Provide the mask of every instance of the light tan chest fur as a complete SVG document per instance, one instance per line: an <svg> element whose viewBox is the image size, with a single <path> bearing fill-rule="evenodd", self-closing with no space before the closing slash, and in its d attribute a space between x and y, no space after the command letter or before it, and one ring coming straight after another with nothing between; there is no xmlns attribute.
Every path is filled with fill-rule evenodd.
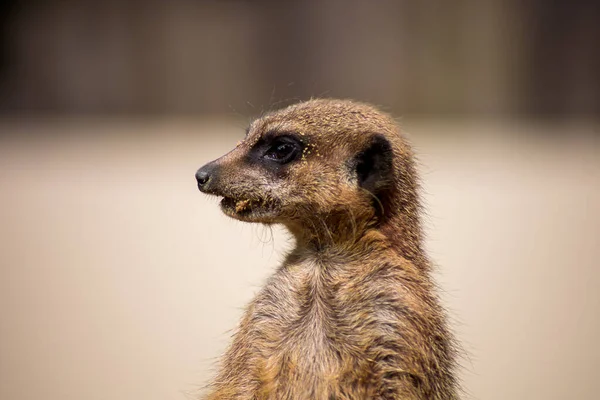
<svg viewBox="0 0 600 400"><path fill-rule="evenodd" d="M360 303L348 272L361 266L345 265L345 272L339 270L332 263L325 266L317 260L309 259L299 263L288 265L277 272L258 296L249 311L250 332L249 338L254 348L251 364L266 393L277 392L277 388L310 388L311 393L306 393L306 399L318 393L334 393L344 379L357 376L356 368L369 369L368 360L357 359L357 355L365 355L365 338L373 337L373 327L365 323L370 305ZM368 374L362 377L368 380Z"/></svg>

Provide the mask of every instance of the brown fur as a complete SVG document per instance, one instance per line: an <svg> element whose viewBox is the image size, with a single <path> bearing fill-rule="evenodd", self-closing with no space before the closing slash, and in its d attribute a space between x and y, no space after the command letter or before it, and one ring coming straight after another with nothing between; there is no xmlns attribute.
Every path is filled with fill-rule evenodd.
<svg viewBox="0 0 600 400"><path fill-rule="evenodd" d="M243 221L284 224L296 238L296 247L249 305L205 399L458 399L455 376L455 349L430 276L430 264L423 250L417 178L412 153L392 118L368 105L349 101L317 99L298 104L266 115L252 123L245 139L234 150L199 171L210 171L210 179L200 190L224 197L223 212ZM264 169L263 160L248 157L266 138L291 133L300 139L304 149L297 160L283 166ZM359 182L356 163L374 141L375 134L389 144L389 169L374 175L374 184L367 190Z"/></svg>

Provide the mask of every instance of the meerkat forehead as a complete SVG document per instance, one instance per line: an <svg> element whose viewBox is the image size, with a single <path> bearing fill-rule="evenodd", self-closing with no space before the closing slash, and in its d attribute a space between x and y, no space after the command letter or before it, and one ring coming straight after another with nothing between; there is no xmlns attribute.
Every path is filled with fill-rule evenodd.
<svg viewBox="0 0 600 400"><path fill-rule="evenodd" d="M269 113L256 120L248 127L246 139L250 142L254 142L260 139L264 134L293 133L308 137L314 141L325 141L332 140L349 142L359 144L366 133L379 133L385 135L395 130L395 123L390 116L369 105L348 100L315 99L293 105L286 108Z"/></svg>

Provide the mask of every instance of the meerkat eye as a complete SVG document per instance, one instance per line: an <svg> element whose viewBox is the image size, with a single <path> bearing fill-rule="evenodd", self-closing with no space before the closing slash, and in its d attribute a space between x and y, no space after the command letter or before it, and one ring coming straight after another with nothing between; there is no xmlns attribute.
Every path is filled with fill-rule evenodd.
<svg viewBox="0 0 600 400"><path fill-rule="evenodd" d="M271 145L265 153L264 156L265 158L282 164L287 163L293 160L298 153L298 146L294 143L283 141L277 141Z"/></svg>

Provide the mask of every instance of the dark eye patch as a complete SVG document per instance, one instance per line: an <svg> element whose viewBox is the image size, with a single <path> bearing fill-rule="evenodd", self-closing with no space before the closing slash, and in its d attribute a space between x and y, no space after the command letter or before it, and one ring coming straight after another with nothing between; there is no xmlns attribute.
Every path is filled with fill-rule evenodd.
<svg viewBox="0 0 600 400"><path fill-rule="evenodd" d="M270 147L264 155L264 158L284 164L292 160L297 151L297 147L292 144L288 143L276 143Z"/></svg>
<svg viewBox="0 0 600 400"><path fill-rule="evenodd" d="M283 166L292 162L300 158L304 147L303 143L295 133L282 133L268 132L262 136L249 152L246 159L250 163L257 163L268 169L279 171Z"/></svg>
<svg viewBox="0 0 600 400"><path fill-rule="evenodd" d="M278 136L271 140L263 154L263 159L275 162L283 165L295 160L301 153L303 148L301 144L297 139L290 136Z"/></svg>

